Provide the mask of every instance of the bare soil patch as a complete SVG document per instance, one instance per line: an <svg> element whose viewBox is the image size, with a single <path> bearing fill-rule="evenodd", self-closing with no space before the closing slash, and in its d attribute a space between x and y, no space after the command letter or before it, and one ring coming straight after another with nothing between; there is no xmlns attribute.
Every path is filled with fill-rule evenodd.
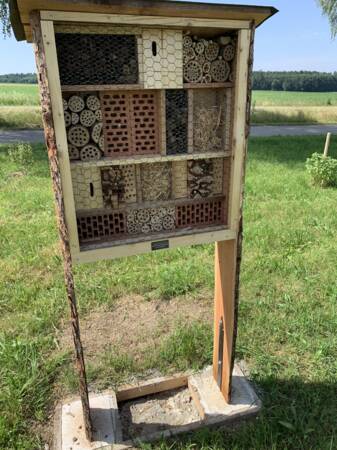
<svg viewBox="0 0 337 450"><path fill-rule="evenodd" d="M152 299L147 300L140 296L134 295L128 297L124 297L117 300L113 308L109 310L103 309L92 312L80 321L81 333L85 353L85 357L88 362L95 363L103 353L113 346L121 349L137 360L146 351L152 346L157 346L161 339L172 331L178 323L185 324L198 320L211 323L213 316L213 299L209 296L195 298L179 297L169 300ZM73 349L70 325L65 324L59 335L59 341L60 349L64 351Z"/></svg>

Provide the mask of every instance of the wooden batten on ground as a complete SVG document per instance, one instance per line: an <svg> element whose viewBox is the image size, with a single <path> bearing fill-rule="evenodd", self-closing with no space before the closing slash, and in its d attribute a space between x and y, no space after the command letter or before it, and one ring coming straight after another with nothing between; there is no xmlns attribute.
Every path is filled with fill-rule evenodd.
<svg viewBox="0 0 337 450"><path fill-rule="evenodd" d="M86 440L83 428L80 399L65 402L59 409L56 424L56 445L55 450L95 449L118 450L133 448L141 442L148 442L155 441L163 437L167 438L209 426L220 427L229 426L240 419L250 418L257 414L261 406L260 400L238 366L235 366L233 371L232 394L231 404L226 403L213 377L212 368L208 367L196 374L179 374L175 376L158 378L140 382L135 385L121 387L117 392L109 391L102 394L90 394L90 400L94 433L94 440L90 443ZM175 424L165 422L165 401L168 406L168 417L173 416L177 418ZM182 405L178 400L183 396L187 401L187 412L183 412ZM137 430L139 434L127 435L128 430ZM152 418L148 411L157 413ZM125 411L129 412L128 418L129 423L126 419Z"/></svg>

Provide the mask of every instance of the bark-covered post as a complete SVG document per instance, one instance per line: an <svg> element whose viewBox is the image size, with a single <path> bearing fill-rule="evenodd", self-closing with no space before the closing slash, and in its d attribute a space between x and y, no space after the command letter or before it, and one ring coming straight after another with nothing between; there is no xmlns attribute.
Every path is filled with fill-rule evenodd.
<svg viewBox="0 0 337 450"><path fill-rule="evenodd" d="M89 400L83 349L80 336L80 331L72 267L72 261L69 242L69 234L65 218L65 210L62 190L56 139L54 128L51 99L48 82L48 75L40 21L40 14L35 11L31 13L30 19L33 35L34 50L36 62L43 122L53 188L55 200L55 207L62 254L63 258L64 266L65 285L70 308L72 332L75 350L76 367L79 379L79 387L82 404L85 429L88 440L92 442L93 432L90 414Z"/></svg>

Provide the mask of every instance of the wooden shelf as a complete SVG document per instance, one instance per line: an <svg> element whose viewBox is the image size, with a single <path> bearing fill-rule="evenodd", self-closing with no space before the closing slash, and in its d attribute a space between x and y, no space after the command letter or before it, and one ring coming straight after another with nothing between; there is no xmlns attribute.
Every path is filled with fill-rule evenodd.
<svg viewBox="0 0 337 450"><path fill-rule="evenodd" d="M123 245L147 242L156 241L173 238L193 235L203 233L210 234L217 231L226 231L230 232L229 228L227 224L221 225L213 225L203 226L180 230L167 231L165 232L148 235L144 235L126 238L122 239L104 238L104 241L100 240L90 242L81 244L80 247L81 252L86 251L115 247Z"/></svg>
<svg viewBox="0 0 337 450"><path fill-rule="evenodd" d="M220 83L212 82L210 83L185 83L183 84L183 88L188 89L193 89L212 88L230 88L234 87L234 83L232 82L226 82Z"/></svg>
<svg viewBox="0 0 337 450"><path fill-rule="evenodd" d="M101 91L124 90L149 90L144 88L143 84L125 84L119 85L65 85L61 86L62 92L84 92ZM212 82L210 83L184 83L183 86L184 89L194 89L217 88L231 88L235 85L233 82L226 82L220 83Z"/></svg>
<svg viewBox="0 0 337 450"><path fill-rule="evenodd" d="M115 84L117 85L65 85L61 86L62 93L63 92L77 92L81 91L85 92L100 91L125 90L137 90L144 89L144 86L141 84L127 84L119 85Z"/></svg>
<svg viewBox="0 0 337 450"><path fill-rule="evenodd" d="M189 153L173 155L148 155L132 156L120 158L103 158L99 160L95 161L71 161L71 166L90 167L90 166L101 167L119 165L141 164L143 163L166 162L189 160L205 159L220 158L229 157L232 152L224 151L222 152Z"/></svg>
<svg viewBox="0 0 337 450"><path fill-rule="evenodd" d="M121 206L115 209L110 208L90 209L80 209L76 210L76 214L81 217L85 216L89 216L97 214L108 214L112 212L116 212L136 210L162 207L177 206L186 204L201 203L205 203L209 201L218 200L225 200L225 197L223 193L217 194L204 198L191 198L187 197L183 198L177 198L168 200L154 201L146 201L139 203L138 202L132 203L125 203ZM193 226L192 230L195 228Z"/></svg>

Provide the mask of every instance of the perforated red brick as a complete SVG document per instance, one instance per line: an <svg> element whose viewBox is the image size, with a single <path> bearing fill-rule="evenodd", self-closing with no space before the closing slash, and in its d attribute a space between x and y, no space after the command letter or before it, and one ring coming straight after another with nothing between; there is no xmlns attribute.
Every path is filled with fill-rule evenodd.
<svg viewBox="0 0 337 450"><path fill-rule="evenodd" d="M159 113L157 96L155 92L148 92L140 91L142 92L131 93L131 101L130 105L132 121L132 127L131 131L133 140L132 144L133 146L133 154L151 154L159 152L158 137L158 121Z"/></svg>
<svg viewBox="0 0 337 450"><path fill-rule="evenodd" d="M101 93L101 101L103 117L105 142L104 151L105 156L113 157L114 155L131 154L131 138L129 104L129 97L128 93L109 92L107 93Z"/></svg>
<svg viewBox="0 0 337 450"><path fill-rule="evenodd" d="M225 223L224 199L214 199L214 200L195 202L176 206L176 227L181 228L194 227L212 225L217 225Z"/></svg>
<svg viewBox="0 0 337 450"><path fill-rule="evenodd" d="M82 243L99 240L103 238L118 236L126 232L126 225L125 214L122 212L112 212L108 214L98 214L82 216L77 217L77 224L79 240Z"/></svg>
<svg viewBox="0 0 337 450"><path fill-rule="evenodd" d="M101 93L101 100L103 116L105 143L104 155L108 157L137 154L152 154L159 153L159 117L158 92L150 91L116 92L109 92Z"/></svg>

